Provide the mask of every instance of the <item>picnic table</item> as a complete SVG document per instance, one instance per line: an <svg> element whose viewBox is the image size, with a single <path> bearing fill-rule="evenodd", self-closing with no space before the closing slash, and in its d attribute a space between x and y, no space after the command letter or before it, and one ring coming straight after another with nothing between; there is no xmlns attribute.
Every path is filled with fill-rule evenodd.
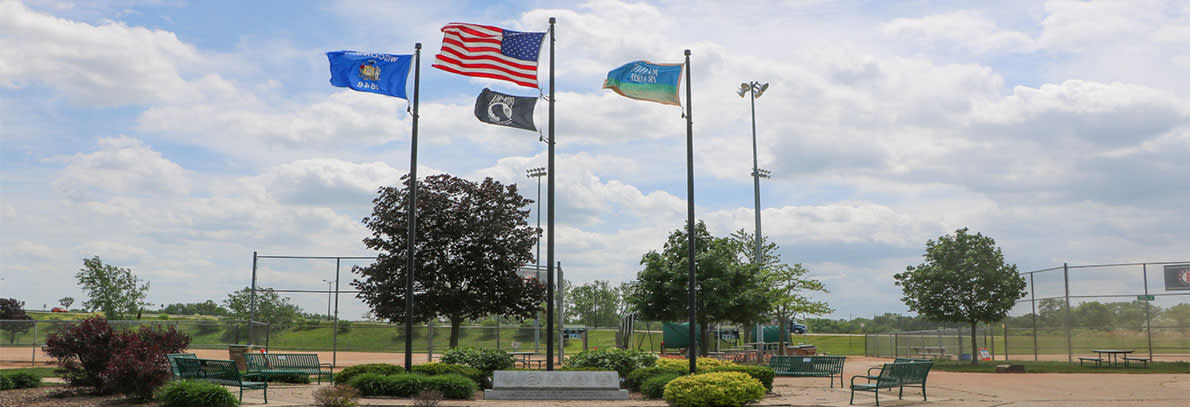
<svg viewBox="0 0 1190 407"><path fill-rule="evenodd" d="M945 348L938 346L916 346L911 348L916 355L926 358L937 358L945 356Z"/></svg>
<svg viewBox="0 0 1190 407"><path fill-rule="evenodd" d="M514 358L518 358L517 362L521 363L524 368L529 368L531 363L535 363L539 369L545 362L541 360L532 360L531 358L536 352L520 351L516 352L509 352Z"/></svg>
<svg viewBox="0 0 1190 407"><path fill-rule="evenodd" d="M1092 349L1092 352L1098 353L1098 358L1101 361L1107 361L1110 367L1114 367L1119 361L1122 356L1125 360L1125 364L1129 360L1143 360L1147 363L1148 359L1131 359L1127 356L1135 351L1132 350L1116 349Z"/></svg>

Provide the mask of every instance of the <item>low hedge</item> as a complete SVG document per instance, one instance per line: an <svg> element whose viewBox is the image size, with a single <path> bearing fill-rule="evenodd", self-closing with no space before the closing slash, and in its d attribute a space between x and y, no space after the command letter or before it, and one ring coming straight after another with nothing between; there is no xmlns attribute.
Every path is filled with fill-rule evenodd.
<svg viewBox="0 0 1190 407"><path fill-rule="evenodd" d="M11 384L10 388L15 389L36 388L41 386L41 377L38 376L31 373L23 372L17 372L15 373L3 374Z"/></svg>
<svg viewBox="0 0 1190 407"><path fill-rule="evenodd" d="M775 373L773 369L765 366L732 365L734 366L722 366L708 369L705 371L699 371L698 374L718 372L739 372L747 374L761 382L767 392L771 392Z"/></svg>
<svg viewBox="0 0 1190 407"><path fill-rule="evenodd" d="M679 375L684 374L687 370L663 366L655 366L636 369L630 372L624 379L625 386L630 390L640 392L643 382L658 375L670 373Z"/></svg>
<svg viewBox="0 0 1190 407"><path fill-rule="evenodd" d="M699 357L696 361L696 371L701 371L707 369L724 366L731 366L735 365L733 362L729 361L706 357ZM689 359L660 358L656 361L655 365L658 366L678 368L688 371Z"/></svg>
<svg viewBox="0 0 1190 407"><path fill-rule="evenodd" d="M580 352L570 357L566 362L567 366L580 367L591 367L617 371L620 377L624 378L632 371L644 367L653 367L658 357L652 353L636 350L629 350L613 348L609 349L600 349Z"/></svg>
<svg viewBox="0 0 1190 407"><path fill-rule="evenodd" d="M485 349L472 347L457 347L447 350L442 356L441 361L450 364L460 364L469 366L478 369L487 375L496 370L502 370L514 367L515 358L507 352L500 350Z"/></svg>
<svg viewBox="0 0 1190 407"><path fill-rule="evenodd" d="M367 373L374 373L382 375L388 375L400 373L404 373L405 369L403 367L391 364L378 363L372 364L365 364L346 367L339 373L335 374L335 383L347 383L355 376Z"/></svg>
<svg viewBox="0 0 1190 407"><path fill-rule="evenodd" d="M414 373L401 373L390 375L384 375L377 373L365 373L354 376L347 384L358 389L363 396L381 396L412 397L426 390L436 390L441 392L446 399L470 399L480 386L471 379L462 375L450 373L432 376Z"/></svg>
<svg viewBox="0 0 1190 407"><path fill-rule="evenodd" d="M640 387L640 392L647 397L656 399L664 397L664 392L668 383L682 376L681 374L675 373L663 373L644 380Z"/></svg>
<svg viewBox="0 0 1190 407"><path fill-rule="evenodd" d="M415 373L422 374L428 376L435 376L447 374L456 374L466 377L474 382L478 385L482 385L488 381L488 377L478 369L468 366L460 364L442 363L435 362L421 365L414 365L411 370Z"/></svg>
<svg viewBox="0 0 1190 407"><path fill-rule="evenodd" d="M446 399L471 399L479 387L475 382L467 377L456 374L444 374L440 375L424 377L423 388L419 390L436 390L441 392Z"/></svg>
<svg viewBox="0 0 1190 407"><path fill-rule="evenodd" d="M14 389L14 385L11 379L4 375L0 375L0 391Z"/></svg>
<svg viewBox="0 0 1190 407"><path fill-rule="evenodd" d="M220 385L203 381L181 380L167 383L157 390L156 397L161 407L235 407L240 406L239 400L226 388Z"/></svg>
<svg viewBox="0 0 1190 407"><path fill-rule="evenodd" d="M758 380L744 373L738 372L716 372L684 376L673 379L665 387L663 394L664 398L672 407L740 407L764 397L765 391L763 384Z"/></svg>

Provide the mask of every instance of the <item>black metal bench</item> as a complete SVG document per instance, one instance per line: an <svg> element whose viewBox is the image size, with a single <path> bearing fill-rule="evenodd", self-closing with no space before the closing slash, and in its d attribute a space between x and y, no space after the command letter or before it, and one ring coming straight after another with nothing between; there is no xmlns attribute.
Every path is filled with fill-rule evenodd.
<svg viewBox="0 0 1190 407"><path fill-rule="evenodd" d="M1094 362L1094 366L1097 367L1101 367L1103 360L1102 358L1079 357L1080 362L1080 366L1085 366L1083 362Z"/></svg>
<svg viewBox="0 0 1190 407"><path fill-rule="evenodd" d="M883 364L878 375L856 375L851 378L851 396L849 404L853 404L855 391L869 391L875 393L876 405L879 406L879 389L899 389L898 398L902 400L904 387L918 387L922 388L923 401L928 401L926 394L926 379L933 364L933 361L912 361L906 362ZM855 383L858 378L866 379L869 383Z"/></svg>
<svg viewBox="0 0 1190 407"><path fill-rule="evenodd" d="M833 380L836 375L840 378L840 386L843 387L843 371L845 356L772 356L769 361L769 367L773 369L776 376L813 377L827 377L831 379L830 385L833 389Z"/></svg>
<svg viewBox="0 0 1190 407"><path fill-rule="evenodd" d="M323 375L329 375L329 381L333 382L333 370L331 365L327 363L320 363L317 354L273 353L245 353L245 362L247 375L252 377L261 376L267 383L269 375L317 375L319 385Z"/></svg>
<svg viewBox="0 0 1190 407"><path fill-rule="evenodd" d="M1129 361L1138 362L1142 362L1144 367L1147 368L1147 364L1150 362L1150 358L1144 358L1124 356L1123 359L1124 359L1125 367L1129 367Z"/></svg>
<svg viewBox="0 0 1190 407"><path fill-rule="evenodd" d="M261 382L245 381L234 361L228 360L196 359L186 358L174 358L175 362L178 366L181 380L201 380L221 385L238 387L240 391L239 399L242 403L243 392L245 389L252 390L263 390L265 404L267 404L267 382Z"/></svg>

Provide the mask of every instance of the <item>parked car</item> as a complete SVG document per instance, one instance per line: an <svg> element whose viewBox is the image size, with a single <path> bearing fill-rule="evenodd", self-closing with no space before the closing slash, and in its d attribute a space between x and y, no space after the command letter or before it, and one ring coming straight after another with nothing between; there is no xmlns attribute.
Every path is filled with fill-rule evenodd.
<svg viewBox="0 0 1190 407"><path fill-rule="evenodd" d="M69 311L65 308L61 307L53 307L51 310L51 312L67 312Z"/></svg>
<svg viewBox="0 0 1190 407"><path fill-rule="evenodd" d="M790 328L790 332L794 334L803 334L809 331L806 325L798 323L791 323Z"/></svg>

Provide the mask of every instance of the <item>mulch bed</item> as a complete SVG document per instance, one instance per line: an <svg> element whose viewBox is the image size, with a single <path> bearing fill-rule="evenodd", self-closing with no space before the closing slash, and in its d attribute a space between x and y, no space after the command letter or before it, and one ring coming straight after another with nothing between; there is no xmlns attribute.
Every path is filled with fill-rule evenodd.
<svg viewBox="0 0 1190 407"><path fill-rule="evenodd" d="M115 395L101 396L91 395L87 393L78 393L59 387L44 387L38 388L0 391L0 407L92 407L96 406L107 407L123 407L127 406L146 407L154 407L159 404L152 402L140 404L130 401L123 396Z"/></svg>

